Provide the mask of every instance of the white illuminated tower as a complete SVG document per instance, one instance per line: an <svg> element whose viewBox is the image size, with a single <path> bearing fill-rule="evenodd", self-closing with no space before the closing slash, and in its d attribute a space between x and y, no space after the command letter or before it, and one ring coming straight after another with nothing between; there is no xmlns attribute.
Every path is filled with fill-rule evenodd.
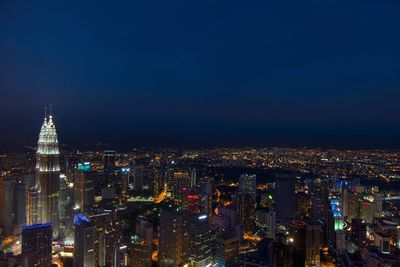
<svg viewBox="0 0 400 267"><path fill-rule="evenodd" d="M53 226L53 237L57 237L59 232L59 202L60 180L59 150L56 129L51 114L48 119L45 117L39 136L38 147L36 155L36 181L39 195L38 204L38 222L45 223L51 222Z"/></svg>

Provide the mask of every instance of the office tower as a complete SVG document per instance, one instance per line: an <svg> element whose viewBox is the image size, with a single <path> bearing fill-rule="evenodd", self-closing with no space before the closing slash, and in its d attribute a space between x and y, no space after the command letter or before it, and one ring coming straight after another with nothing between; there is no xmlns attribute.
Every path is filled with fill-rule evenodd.
<svg viewBox="0 0 400 267"><path fill-rule="evenodd" d="M288 173L282 173L276 175L275 186L275 207L277 219L280 220L294 216L296 206L295 195L295 188L296 180L294 176Z"/></svg>
<svg viewBox="0 0 400 267"><path fill-rule="evenodd" d="M213 252L213 235L211 230L209 221L206 214L199 214L192 218L193 222L191 225L191 232L190 259L192 267L198 267L211 266L212 262Z"/></svg>
<svg viewBox="0 0 400 267"><path fill-rule="evenodd" d="M201 179L200 184L201 207L201 212L207 214L209 219L211 219L213 215L213 206L212 208L213 200L213 194L214 190L213 179L209 177L205 177Z"/></svg>
<svg viewBox="0 0 400 267"><path fill-rule="evenodd" d="M292 247L291 253L293 260L293 267L303 267L305 266L306 256L306 224L304 221L296 220L292 220L288 226L288 228L290 235L289 242Z"/></svg>
<svg viewBox="0 0 400 267"><path fill-rule="evenodd" d="M129 189L129 185L132 174L131 169L128 167L123 167L120 172L121 174L121 195L125 197L129 196L128 195Z"/></svg>
<svg viewBox="0 0 400 267"><path fill-rule="evenodd" d="M186 190L190 188L190 180L189 176L187 172L175 172L174 175L174 187L173 185L174 190L173 192L174 200L179 203L183 201L184 194L184 190Z"/></svg>
<svg viewBox="0 0 400 267"><path fill-rule="evenodd" d="M94 252L95 242L95 228L93 224L89 222L88 218L83 214L76 214L74 217L74 225L75 229L74 240L74 258L73 263L74 267L95 267L95 256Z"/></svg>
<svg viewBox="0 0 400 267"><path fill-rule="evenodd" d="M251 199L253 202L255 206L256 203L257 192L256 189L256 175L242 174L239 179L239 194L242 195L248 195Z"/></svg>
<svg viewBox="0 0 400 267"><path fill-rule="evenodd" d="M173 167L171 167L167 169L166 174L166 180L168 191L173 197L174 189L174 180L175 182L174 175L175 171Z"/></svg>
<svg viewBox="0 0 400 267"><path fill-rule="evenodd" d="M78 209L82 212L86 211L90 211L94 202L94 185L92 177L90 173L91 169L91 165L88 161L83 163L78 163L77 168L75 172L74 183L74 197L75 205L76 209Z"/></svg>
<svg viewBox="0 0 400 267"><path fill-rule="evenodd" d="M366 243L367 236L366 225L361 219L357 218L351 220L351 240L356 246L361 247L365 247Z"/></svg>
<svg viewBox="0 0 400 267"><path fill-rule="evenodd" d="M143 166L134 166L133 169L133 186L135 191L140 192L143 190L143 170L144 172Z"/></svg>
<svg viewBox="0 0 400 267"><path fill-rule="evenodd" d="M112 150L108 150L104 152L104 182L103 187L107 187L107 186L111 187L115 187L115 166L116 156L116 152Z"/></svg>
<svg viewBox="0 0 400 267"><path fill-rule="evenodd" d="M267 237L271 239L275 239L276 221L276 214L274 211L266 210L257 210L256 213L256 221L257 225L262 227L265 232Z"/></svg>
<svg viewBox="0 0 400 267"><path fill-rule="evenodd" d="M308 267L319 267L320 265L320 260L321 238L320 239L321 232L321 225L317 223L307 223L306 228L306 238L305 242L306 250L306 259L305 266Z"/></svg>
<svg viewBox="0 0 400 267"><path fill-rule="evenodd" d="M45 224L38 224L30 225L23 227L22 232L22 248L23 266L26 267L38 266L43 267L52 267L52 226L49 222Z"/></svg>
<svg viewBox="0 0 400 267"><path fill-rule="evenodd" d="M71 222L73 221L73 217L71 215L71 211L74 207L74 203L73 184L69 182L67 177L65 174L61 174L60 177L60 234L63 239L69 243L73 241L73 226Z"/></svg>
<svg viewBox="0 0 400 267"><path fill-rule="evenodd" d="M189 219L187 214L182 212L170 211L163 211L160 216L159 239L159 245L158 260L160 267L168 267L184 265L189 263L190 234L189 233Z"/></svg>
<svg viewBox="0 0 400 267"><path fill-rule="evenodd" d="M240 238L234 232L230 231L225 231L217 235L215 245L215 267L223 267L227 266L234 267L239 267L239 250Z"/></svg>
<svg viewBox="0 0 400 267"><path fill-rule="evenodd" d="M347 194L348 203L347 207L348 207L347 215L348 219L359 218L360 214L360 207L359 194L354 191L348 191Z"/></svg>
<svg viewBox="0 0 400 267"><path fill-rule="evenodd" d="M375 217L380 218L383 216L382 201L383 203L383 194L381 193L375 193L374 198L374 209Z"/></svg>
<svg viewBox="0 0 400 267"><path fill-rule="evenodd" d="M38 145L36 156L36 182L38 186L39 193L38 206L38 210L39 222L46 223L51 222L53 226L53 236L57 238L59 231L59 201L60 179L59 149L57 135L55 125L54 126L52 115L50 115L48 121L45 117L39 136Z"/></svg>
<svg viewBox="0 0 400 267"><path fill-rule="evenodd" d="M13 232L13 215L14 195L13 184L12 180L6 179L2 180L0 180L0 227L2 230L3 235L8 236L12 234Z"/></svg>
<svg viewBox="0 0 400 267"><path fill-rule="evenodd" d="M115 244L119 244L121 241L121 237L122 233L121 224L117 215L116 211L102 211L104 212L95 213L90 215L90 221L95 227L96 234L95 247L95 256L96 266L104 267L105 266L112 266L113 262Z"/></svg>
<svg viewBox="0 0 400 267"><path fill-rule="evenodd" d="M339 198L335 197L331 197L329 201L330 203L328 210L327 219L325 224L324 222L324 225L325 235L323 236L324 246L327 244L331 247L334 247L341 246L341 244L337 244L336 242L338 238L338 234L337 233L342 231L343 230L344 222L342 210L342 206Z"/></svg>
<svg viewBox="0 0 400 267"><path fill-rule="evenodd" d="M213 214L213 219L212 221L214 225L217 225L219 230L235 229L235 228L237 224L237 214L236 209L232 208L234 207L228 207L222 206L217 208L216 208L214 216Z"/></svg>
<svg viewBox="0 0 400 267"><path fill-rule="evenodd" d="M190 173L190 186L191 188L196 187L198 182L196 169L192 169Z"/></svg>
<svg viewBox="0 0 400 267"><path fill-rule="evenodd" d="M240 194L239 197L239 216L240 222L246 232L248 230L253 230L255 219L255 211L256 213L255 204L252 198L249 194Z"/></svg>
<svg viewBox="0 0 400 267"><path fill-rule="evenodd" d="M118 267L127 266L128 261L128 257L127 246L122 244L117 244L119 243L115 244L114 245L112 263L111 267Z"/></svg>
<svg viewBox="0 0 400 267"><path fill-rule="evenodd" d="M154 195L155 197L159 196L164 189L164 187L166 180L166 172L159 168L155 168L153 178L154 176L154 180L153 182L154 186L153 191L154 189Z"/></svg>
<svg viewBox="0 0 400 267"><path fill-rule="evenodd" d="M146 241L141 239L138 237L136 237L131 247L130 256L130 267L151 267L152 265L152 258L151 242Z"/></svg>
<svg viewBox="0 0 400 267"><path fill-rule="evenodd" d="M302 218L306 217L308 218L310 214L310 207L311 209L310 200L310 195L305 192L297 192L295 196L296 198L296 210L295 214L296 218Z"/></svg>
<svg viewBox="0 0 400 267"><path fill-rule="evenodd" d="M14 187L14 191L13 216L13 221L14 227L20 230L22 225L25 225L26 223L26 186L22 179L18 179L15 183Z"/></svg>
<svg viewBox="0 0 400 267"><path fill-rule="evenodd" d="M90 215L89 220L95 227L95 234L96 232L95 239L95 266L99 266L102 267L106 266L106 238L109 236L105 233L113 230L109 228L112 224L112 214L108 212L101 212L95 213Z"/></svg>
<svg viewBox="0 0 400 267"><path fill-rule="evenodd" d="M314 221L325 220L327 219L328 205L328 194L329 196L328 187L328 179L326 178L320 179L322 178L316 178L312 183L311 193L312 211L311 213L313 222Z"/></svg>
<svg viewBox="0 0 400 267"><path fill-rule="evenodd" d="M374 203L369 200L366 199L362 201L360 205L360 218L367 223L371 224L373 222L374 216Z"/></svg>
<svg viewBox="0 0 400 267"><path fill-rule="evenodd" d="M192 190L186 190L183 200L182 207L182 209L189 211L191 213L200 213L201 209L201 196L196 194L192 194L191 191Z"/></svg>
<svg viewBox="0 0 400 267"><path fill-rule="evenodd" d="M136 232L137 236L146 241L151 242L152 242L153 238L153 225L150 220L144 217L140 217L137 219L136 226Z"/></svg>
<svg viewBox="0 0 400 267"><path fill-rule="evenodd" d="M27 194L26 209L27 213L26 214L26 224L28 225L37 224L39 220L38 210L39 206L38 204L39 200L39 195L38 188L39 187L36 186L32 187L28 187L27 190Z"/></svg>

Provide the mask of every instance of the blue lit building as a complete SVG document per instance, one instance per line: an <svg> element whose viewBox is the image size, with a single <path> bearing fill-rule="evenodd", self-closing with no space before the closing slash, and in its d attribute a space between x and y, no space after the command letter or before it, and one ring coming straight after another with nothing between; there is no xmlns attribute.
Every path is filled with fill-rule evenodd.
<svg viewBox="0 0 400 267"><path fill-rule="evenodd" d="M37 224L25 226L22 229L22 250L23 266L26 267L36 266L45 267L52 267L52 224L47 223L45 224Z"/></svg>
<svg viewBox="0 0 400 267"><path fill-rule="evenodd" d="M89 220L86 215L82 214L76 214L74 217L74 225L75 229L74 238L74 260L73 267L95 267L95 254L94 250L95 246L95 228L93 224L89 222Z"/></svg>

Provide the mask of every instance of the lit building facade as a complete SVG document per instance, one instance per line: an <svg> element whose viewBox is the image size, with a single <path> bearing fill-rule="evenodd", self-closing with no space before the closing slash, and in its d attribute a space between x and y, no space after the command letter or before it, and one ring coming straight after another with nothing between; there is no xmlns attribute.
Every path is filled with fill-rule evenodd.
<svg viewBox="0 0 400 267"><path fill-rule="evenodd" d="M60 180L60 173L59 154L58 140L55 126L51 114L48 120L45 117L39 136L38 146L36 156L36 181L38 188L39 197L38 202L38 222L46 223L51 222L53 226L53 236L57 238L59 230L59 202Z"/></svg>
<svg viewBox="0 0 400 267"><path fill-rule="evenodd" d="M95 254L94 250L95 244L95 228L93 224L91 224L86 216L82 214L77 214L74 218L75 233L74 238L74 264L73 262L74 267L95 267Z"/></svg>
<svg viewBox="0 0 400 267"><path fill-rule="evenodd" d="M43 267L52 267L52 225L49 223L46 224L36 224L23 227L22 232L22 250L23 266L26 267L38 266Z"/></svg>

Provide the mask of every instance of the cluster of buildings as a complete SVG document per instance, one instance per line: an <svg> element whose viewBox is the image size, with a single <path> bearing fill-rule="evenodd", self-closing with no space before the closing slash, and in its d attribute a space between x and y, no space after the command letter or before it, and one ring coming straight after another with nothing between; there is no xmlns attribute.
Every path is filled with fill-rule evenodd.
<svg viewBox="0 0 400 267"><path fill-rule="evenodd" d="M60 151L55 125L51 116L43 121L34 158L13 155L11 160L0 166L0 233L1 243L0 266L122 267L179 266L204 267L213 266L278 267L301 266L359 266L378 267L400 266L400 221L395 190L383 190L375 185L363 185L359 179L334 175L299 176L303 168L287 170L273 168L273 180L265 181L250 171L261 167L272 168L259 163L261 155L251 158L253 150L237 154L222 150L209 160L205 152L179 152L167 149L154 151L136 150L131 153L118 153L112 150L98 152ZM226 168L229 161L249 162L236 177L221 177L220 172L213 172L213 168L223 166L215 163L223 161Z"/></svg>

